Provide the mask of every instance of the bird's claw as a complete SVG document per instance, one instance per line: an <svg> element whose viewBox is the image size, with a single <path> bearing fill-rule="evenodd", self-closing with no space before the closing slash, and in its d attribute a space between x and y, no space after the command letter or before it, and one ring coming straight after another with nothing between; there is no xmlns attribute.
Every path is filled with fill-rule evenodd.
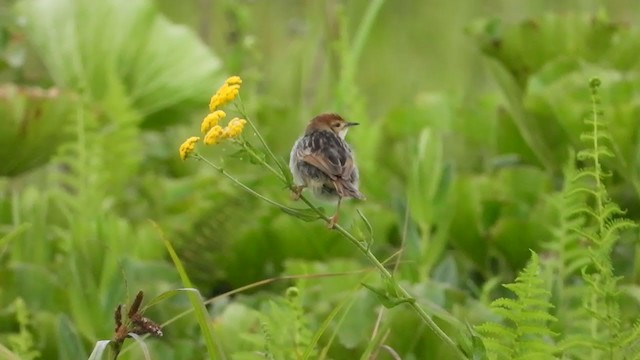
<svg viewBox="0 0 640 360"><path fill-rule="evenodd" d="M302 192L305 187L304 185L295 185L290 189L292 190L291 195L292 200L296 201L300 199L301 195Z"/></svg>
<svg viewBox="0 0 640 360"><path fill-rule="evenodd" d="M338 220L338 215L337 213L330 217L329 218L329 222L327 223L327 227L330 229L334 229L336 224L337 224Z"/></svg>

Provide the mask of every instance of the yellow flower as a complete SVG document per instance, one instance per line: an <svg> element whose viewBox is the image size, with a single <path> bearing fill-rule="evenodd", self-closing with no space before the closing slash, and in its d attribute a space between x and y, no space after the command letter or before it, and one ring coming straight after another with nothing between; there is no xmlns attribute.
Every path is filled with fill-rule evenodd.
<svg viewBox="0 0 640 360"><path fill-rule="evenodd" d="M213 112L208 114L203 120L201 126L201 131L204 135L205 134L213 127L218 124L219 121L226 116L225 112L221 110L217 110Z"/></svg>
<svg viewBox="0 0 640 360"><path fill-rule="evenodd" d="M236 118L232 119L224 130L224 137L227 138L231 138L239 136L242 132L245 124L246 124L246 120L244 119L243 119Z"/></svg>
<svg viewBox="0 0 640 360"><path fill-rule="evenodd" d="M224 97L226 101L224 102L227 103L233 101L238 95L239 93L240 85L228 85L225 90Z"/></svg>
<svg viewBox="0 0 640 360"><path fill-rule="evenodd" d="M219 125L215 125L209 130L205 136L204 141L205 144L208 145L217 144L220 140L224 138L224 129Z"/></svg>
<svg viewBox="0 0 640 360"><path fill-rule="evenodd" d="M216 93L211 97L209 105L209 109L212 113L219 105L218 94Z"/></svg>
<svg viewBox="0 0 640 360"><path fill-rule="evenodd" d="M238 96L239 92L240 86L242 82L241 78L237 76L230 76L225 82L210 99L209 108L212 113L216 109L234 100Z"/></svg>
<svg viewBox="0 0 640 360"><path fill-rule="evenodd" d="M238 85L242 84L242 79L238 76L230 76L225 82L226 84L231 85Z"/></svg>
<svg viewBox="0 0 640 360"><path fill-rule="evenodd" d="M184 160L194 151L196 143L200 140L200 137L190 137L182 143L179 149L179 154L181 159Z"/></svg>

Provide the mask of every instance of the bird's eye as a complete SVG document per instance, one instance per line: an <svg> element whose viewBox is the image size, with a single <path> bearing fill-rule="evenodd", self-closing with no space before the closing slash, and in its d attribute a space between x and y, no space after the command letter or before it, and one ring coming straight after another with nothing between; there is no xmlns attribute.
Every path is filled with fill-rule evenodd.
<svg viewBox="0 0 640 360"><path fill-rule="evenodd" d="M338 122L334 123L333 124L332 126L336 128L340 127L340 123L336 123Z"/></svg>

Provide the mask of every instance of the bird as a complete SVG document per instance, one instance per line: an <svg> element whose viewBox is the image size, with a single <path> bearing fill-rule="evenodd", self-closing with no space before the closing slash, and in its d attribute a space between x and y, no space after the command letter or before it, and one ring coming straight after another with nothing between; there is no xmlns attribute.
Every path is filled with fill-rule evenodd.
<svg viewBox="0 0 640 360"><path fill-rule="evenodd" d="M334 228L338 220L340 206L342 199L349 198L364 200L365 196L359 191L359 173L355 161L353 152L345 140L348 130L359 123L346 121L339 115L335 113L323 113L314 117L306 127L303 135L296 140L291 150L289 166L293 176L292 197L295 200L299 199L303 190L308 187L317 198L327 201L337 202L335 214L328 218L328 228Z"/></svg>

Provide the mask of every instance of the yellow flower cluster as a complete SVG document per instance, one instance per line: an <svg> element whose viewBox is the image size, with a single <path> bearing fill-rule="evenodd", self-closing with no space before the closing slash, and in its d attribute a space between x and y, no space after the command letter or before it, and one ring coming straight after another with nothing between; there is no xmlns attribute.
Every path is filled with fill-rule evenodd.
<svg viewBox="0 0 640 360"><path fill-rule="evenodd" d="M219 121L224 118L227 114L223 111L221 110L217 110L210 113L203 119L201 126L201 131L204 135L205 134L212 128L217 125L218 125Z"/></svg>
<svg viewBox="0 0 640 360"><path fill-rule="evenodd" d="M241 134L247 121L244 119L240 119L236 117L236 118L232 119L229 123L225 129L225 137L227 138L231 138L236 137Z"/></svg>
<svg viewBox="0 0 640 360"><path fill-rule="evenodd" d="M241 134L247 121L244 119L234 118L229 122L225 128L223 128L219 125L213 126L207 133L204 139L204 143L208 145L216 144L225 139L234 138Z"/></svg>
<svg viewBox="0 0 640 360"><path fill-rule="evenodd" d="M217 144L223 138L225 131L220 125L215 125L208 131L204 139L204 143L207 145Z"/></svg>
<svg viewBox="0 0 640 360"><path fill-rule="evenodd" d="M213 145L219 143L221 140L235 138L241 135L247 120L234 117L224 128L219 123L226 117L226 113L218 108L232 101L238 96L240 87L242 81L240 77L236 76L231 76L225 82L219 90L212 97L209 105L210 113L203 119L200 129L204 136L203 142L207 145ZM180 158L184 160L194 151L196 143L201 139L198 137L190 137L180 146L179 150Z"/></svg>
<svg viewBox="0 0 640 360"><path fill-rule="evenodd" d="M234 100L238 96L240 87L242 81L239 76L230 76L214 95L210 98L209 108L211 112L215 111L218 108Z"/></svg>
<svg viewBox="0 0 640 360"><path fill-rule="evenodd" d="M200 140L200 137L191 137L186 140L186 141L182 143L179 149L180 159L184 160L194 151L196 143Z"/></svg>

